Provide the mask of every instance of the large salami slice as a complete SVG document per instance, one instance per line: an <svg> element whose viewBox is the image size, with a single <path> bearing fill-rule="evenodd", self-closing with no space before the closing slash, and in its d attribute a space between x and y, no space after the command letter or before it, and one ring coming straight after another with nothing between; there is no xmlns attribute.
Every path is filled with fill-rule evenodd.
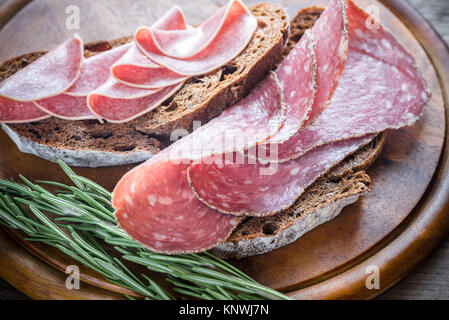
<svg viewBox="0 0 449 320"><path fill-rule="evenodd" d="M181 59L189 58L197 54L206 48L216 37L224 25L235 23L235 19L242 19L245 17L237 17L231 14L233 10L238 10L244 6L239 0L231 0L228 4L220 9L202 24L194 28L187 28L183 30L164 30L154 26L149 29L155 45L160 51L160 52L169 57ZM241 15L245 15L243 11ZM246 15L249 15L249 11Z"/></svg>
<svg viewBox="0 0 449 320"><path fill-rule="evenodd" d="M285 123L285 106L283 92L279 82L275 73L271 73L253 89L249 95L233 106L225 111L219 116L176 143L169 149L172 159L176 158L199 159L215 154L221 154L225 152L234 151L242 152L248 148L265 142L276 134Z"/></svg>
<svg viewBox="0 0 449 320"><path fill-rule="evenodd" d="M325 107L331 98L343 70L346 61L348 44L346 6L342 0L333 0L317 21L311 31L307 30L302 38L276 70L280 82L285 92L286 108L287 112L286 123L277 135L268 142L272 143L281 143L286 141L299 131L306 123L316 117Z"/></svg>
<svg viewBox="0 0 449 320"><path fill-rule="evenodd" d="M276 71L276 73L285 96L286 112L286 119L285 123L279 132L269 141L276 141L280 143L287 140L297 132L302 126L306 120L314 102L316 91L316 73L317 69L315 53L315 43L312 35L307 30L299 43L295 46L279 66Z"/></svg>
<svg viewBox="0 0 449 320"><path fill-rule="evenodd" d="M229 10L227 19L232 23L224 24L212 42L204 49L190 58L180 59L170 57L161 52L153 40L151 29L143 26L135 32L135 39L140 49L152 60L178 74L186 76L193 76L207 73L214 70L230 61L243 51L251 39L257 28L257 20L240 1L235 1Z"/></svg>
<svg viewBox="0 0 449 320"><path fill-rule="evenodd" d="M176 164L169 161L159 161L154 158L127 173L120 181L113 192L113 204L116 209L115 215L120 226L134 239L153 251L168 254L189 253L203 251L213 247L226 240L240 221L238 217L219 213L209 208L196 198L187 182L186 173L188 164Z"/></svg>
<svg viewBox="0 0 449 320"><path fill-rule="evenodd" d="M111 68L112 76L118 81L129 86L147 89L155 89L173 85L184 81L188 79L188 77L182 76L173 72L166 68L160 66L153 62L141 52L141 51L134 43L129 51L116 63Z"/></svg>
<svg viewBox="0 0 449 320"><path fill-rule="evenodd" d="M328 107L317 117L313 123L300 131L287 141L277 146L279 160L283 161L300 156L318 146L331 142L378 132L391 128L398 128L411 125L418 120L429 98L428 92L424 81L415 66L414 60L410 55L394 38L391 34L380 26L369 30L364 23L370 16L348 0L349 34L349 42L348 61L336 91Z"/></svg>
<svg viewBox="0 0 449 320"><path fill-rule="evenodd" d="M225 150L233 150L238 147L233 140L229 142L226 137L247 136L251 141L245 143L257 143L257 140L264 141L277 132L285 120L282 91L276 76L273 72L268 76L243 100L226 111L210 123L198 129L188 136L175 143L142 165L134 169L122 178L114 191L113 202L117 219L123 229L133 238L154 251L166 253L182 253L204 251L226 240L239 222L241 218L216 212L197 199L188 183L186 171L193 159L203 157L205 153L212 154L216 152L222 154ZM259 133L260 127L265 129Z"/></svg>
<svg viewBox="0 0 449 320"><path fill-rule="evenodd" d="M84 60L81 69L80 76L73 86L68 89L65 93L49 98L35 101L36 105L44 111L56 117L71 120L82 120L95 118L87 104L87 95L94 90L106 82L110 76L110 67L124 54L129 50L131 44L126 44L116 48L103 52Z"/></svg>
<svg viewBox="0 0 449 320"><path fill-rule="evenodd" d="M77 36L66 41L34 62L17 72L0 83L0 96L8 99L25 102L29 102L61 94L71 87L79 77L81 67L83 60L83 45L82 40ZM22 116L18 115L19 119Z"/></svg>
<svg viewBox="0 0 449 320"><path fill-rule="evenodd" d="M373 136L351 139L322 146L307 153L298 159L282 163L263 164L259 162L252 162L252 158L244 158L245 163L228 163L225 158L232 159L229 155L219 156L214 159L204 159L199 163L192 164L188 169L188 175L189 181L198 198L209 206L221 212L234 215L265 216L275 214L293 205L306 188L347 156L351 154L372 140Z"/></svg>

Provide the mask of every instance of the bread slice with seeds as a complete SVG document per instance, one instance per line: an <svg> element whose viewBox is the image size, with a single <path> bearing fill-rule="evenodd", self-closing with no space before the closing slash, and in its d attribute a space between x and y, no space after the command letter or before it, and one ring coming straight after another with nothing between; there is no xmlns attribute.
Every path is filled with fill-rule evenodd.
<svg viewBox="0 0 449 320"><path fill-rule="evenodd" d="M78 121L70 121L54 118L47 119L34 123L2 125L3 129L11 138L22 152L30 153L54 162L59 158L70 165L94 167L120 165L140 162L149 158L169 144L171 132L175 129L181 129L191 133L193 121L198 121L204 124L244 97L261 79L281 61L289 31L289 19L284 9L274 4L257 4L248 7L258 20L258 28L246 49L231 62L219 69L208 74L192 78L172 97L154 110L130 122L118 124L108 123L101 124L94 120ZM0 68L0 81L42 56L43 52L38 52L25 55L5 62ZM87 44L85 48L86 57L98 53L132 40L130 37L107 42L103 41Z"/></svg>

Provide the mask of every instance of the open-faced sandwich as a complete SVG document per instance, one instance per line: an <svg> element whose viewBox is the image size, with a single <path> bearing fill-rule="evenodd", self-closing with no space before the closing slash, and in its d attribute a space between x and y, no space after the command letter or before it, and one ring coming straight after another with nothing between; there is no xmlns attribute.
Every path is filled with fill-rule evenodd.
<svg viewBox="0 0 449 320"><path fill-rule="evenodd" d="M138 28L133 37L84 45L76 35L48 53L33 53L7 61L0 68L0 121L4 130L21 150L54 161L60 158L72 165L95 167L145 162L128 172L118 183L113 194L113 204L117 221L127 234L154 252L169 254L200 252L208 250L227 258L240 258L267 252L290 243L317 226L337 216L343 207L356 201L359 196L369 191L371 180L365 171L380 153L386 137L386 131L412 125L419 119L429 98L429 93L412 57L381 23L368 24L374 19L349 0L332 0L326 9L314 7L302 9L290 22L284 9L274 4L260 4L247 7L239 0L233 0L195 28L188 25L180 8L175 7L151 26Z"/></svg>

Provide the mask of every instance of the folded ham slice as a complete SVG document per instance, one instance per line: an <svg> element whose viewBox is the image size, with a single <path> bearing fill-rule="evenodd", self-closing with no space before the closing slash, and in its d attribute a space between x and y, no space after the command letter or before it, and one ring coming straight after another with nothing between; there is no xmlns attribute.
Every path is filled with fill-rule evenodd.
<svg viewBox="0 0 449 320"><path fill-rule="evenodd" d="M88 95L87 99L87 103L90 110L97 118L104 119L110 122L118 123L127 122L147 113L157 107L174 94L182 87L183 83L155 90L149 90L130 87L117 82L111 77L107 82Z"/></svg>
<svg viewBox="0 0 449 320"><path fill-rule="evenodd" d="M244 6L239 0L231 0L228 4L217 11L208 19L198 27L173 30L161 29L158 25L149 28L153 42L160 52L169 57L181 59L191 58L209 46L217 36L223 27L224 26L235 23L234 19L237 18L230 12Z"/></svg>
<svg viewBox="0 0 449 320"><path fill-rule="evenodd" d="M83 60L83 44L81 39L77 35L66 41L53 50L44 55L37 60L17 72L0 83L0 122L29 122L39 120L49 116L48 114L42 111L32 103L33 101L55 96L64 92L72 86L78 78Z"/></svg>
<svg viewBox="0 0 449 320"><path fill-rule="evenodd" d="M164 54L158 47L154 41L151 29L147 27L142 27L137 30L134 37L136 42L141 50L152 60L158 64L180 75L187 76L193 76L207 73L214 70L230 61L243 51L251 39L257 28L257 20L240 0L231 0L230 6L227 10L226 22L222 26L208 46L196 54L188 58L183 59L173 58Z"/></svg>
<svg viewBox="0 0 449 320"><path fill-rule="evenodd" d="M146 89L155 89L173 85L186 81L188 77L177 74L164 67L162 67L152 61L146 56L141 51L134 43L128 52L116 63L111 68L111 75L118 81L129 86Z"/></svg>
<svg viewBox="0 0 449 320"><path fill-rule="evenodd" d="M78 80L66 91L62 94L49 98L35 101L35 104L44 111L56 117L71 120L77 120L94 119L95 115L89 109L87 103L87 98L88 94L106 82L110 76L110 67L124 54L129 50L131 44L126 44L101 53L84 60Z"/></svg>

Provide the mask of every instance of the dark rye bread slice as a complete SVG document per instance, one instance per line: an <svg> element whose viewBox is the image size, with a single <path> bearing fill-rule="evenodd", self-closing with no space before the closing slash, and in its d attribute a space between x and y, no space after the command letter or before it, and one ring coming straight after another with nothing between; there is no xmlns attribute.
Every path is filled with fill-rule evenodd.
<svg viewBox="0 0 449 320"><path fill-rule="evenodd" d="M60 158L73 166L88 166L92 167L136 163L147 159L170 144L169 136L174 129L184 129L191 132L193 121L199 121L204 124L241 99L282 59L283 50L289 34L289 22L287 14L280 6L273 4L257 4L248 7L258 20L258 28L248 46L241 54L228 64L217 70L208 74L190 79L175 95L153 111L133 121L120 124L105 123L101 124L94 120L80 121L69 121L55 118L51 118L34 123L2 125L3 128L23 152L31 153L52 161ZM0 81L42 56L43 52L28 54L8 61L0 67ZM129 38L123 38L107 42L103 41L87 44L85 49L86 57L133 40Z"/></svg>
<svg viewBox="0 0 449 320"><path fill-rule="evenodd" d="M227 241L211 250L215 254L225 259L234 258L239 259L268 252L292 243L309 231L323 223L335 218L344 207L357 201L359 196L369 191L371 179L365 172L373 163L380 154L386 138L386 131L375 137L369 144L361 148L355 153L346 158L326 175L307 188L300 198L292 207L276 215L258 218L254 217L246 218L236 229Z"/></svg>

